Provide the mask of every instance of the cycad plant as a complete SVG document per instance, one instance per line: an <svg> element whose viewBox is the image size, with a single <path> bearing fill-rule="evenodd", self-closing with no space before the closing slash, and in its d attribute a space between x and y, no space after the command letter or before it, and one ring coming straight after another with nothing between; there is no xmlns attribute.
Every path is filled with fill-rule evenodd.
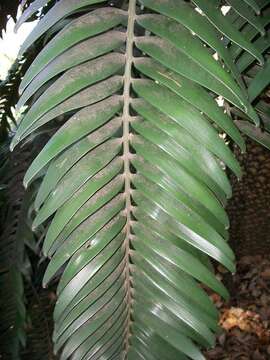
<svg viewBox="0 0 270 360"><path fill-rule="evenodd" d="M236 108L232 108L231 110L234 116L238 119L236 122L237 126L247 135L264 146L270 149L270 123L269 118L270 118L269 95L270 63L269 50L270 42L269 38L270 30L269 26L270 20L270 12L269 1L265 0L260 0L258 8L260 15L261 29L257 27L252 26L252 23L247 22L245 18L241 17L234 8L231 8L228 17L247 39L252 42L255 47L262 53L265 59L265 65L262 67L258 65L251 55L246 52L243 52L240 47L235 44L230 44L230 51L231 55L243 77L248 89L249 100L255 107L261 119L261 128L256 128L243 113L239 112ZM264 27L265 31L262 31Z"/></svg>
<svg viewBox="0 0 270 360"><path fill-rule="evenodd" d="M21 81L19 107L29 105L12 142L12 149L20 142L53 124L57 129L27 171L24 181L26 187L39 178L43 178L35 200L36 216L33 223L34 230L42 224L49 225L42 249L50 261L44 276L44 287L53 279L59 280L54 315L54 348L62 360L114 359L177 360L190 358L197 360L204 358L199 348L214 345L218 313L204 289L208 287L227 299L229 293L214 275L210 259L216 260L231 271L235 271L234 256L228 244L229 220L224 208L231 193L226 168L241 178L241 168L227 143L229 139L244 151L245 144L230 115L232 109L260 127L260 118L252 105L246 82L234 60L229 43L262 67L264 63L263 51L234 23L232 12L225 17L221 11L222 2L215 0L137 0L107 2L100 0L59 0L41 19L21 48L21 55L36 42L44 41L44 46ZM264 35L267 25L258 14L269 5L263 0L231 0L226 3L249 26ZM50 1L36 0L26 9L17 26L24 22ZM216 101L218 97L224 102L227 112Z"/></svg>

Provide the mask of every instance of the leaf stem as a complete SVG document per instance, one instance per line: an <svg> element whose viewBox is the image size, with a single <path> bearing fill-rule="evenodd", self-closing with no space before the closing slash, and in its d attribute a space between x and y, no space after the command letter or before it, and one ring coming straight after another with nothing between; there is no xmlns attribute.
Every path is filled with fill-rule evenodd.
<svg viewBox="0 0 270 360"><path fill-rule="evenodd" d="M131 304L131 299L129 263L130 235L131 211L131 183L130 160L130 92L132 77L131 73L133 60L134 29L134 26L136 14L136 0L129 0L128 21L127 31L126 52L126 60L124 78L124 85L123 96L124 100L123 109L123 147L124 167L125 185L126 207L126 237L125 241L126 257L126 275L128 298L128 303L130 308ZM129 307L128 317L129 315L129 321L128 326L130 326L130 318L131 310ZM127 337L126 346L126 350L128 350L128 339Z"/></svg>

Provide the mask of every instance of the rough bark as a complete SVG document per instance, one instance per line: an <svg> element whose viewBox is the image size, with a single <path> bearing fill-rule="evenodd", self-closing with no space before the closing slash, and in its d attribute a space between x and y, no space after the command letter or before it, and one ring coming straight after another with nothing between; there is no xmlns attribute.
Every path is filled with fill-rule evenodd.
<svg viewBox="0 0 270 360"><path fill-rule="evenodd" d="M233 196L228 205L228 210L231 224L230 231L230 239L231 245L238 256L264 254L270 254L270 154L269 150L249 139L246 139L247 147L247 153L241 154L237 149L236 154L240 162L243 169L243 177L240 182L234 177L231 179L233 188Z"/></svg>

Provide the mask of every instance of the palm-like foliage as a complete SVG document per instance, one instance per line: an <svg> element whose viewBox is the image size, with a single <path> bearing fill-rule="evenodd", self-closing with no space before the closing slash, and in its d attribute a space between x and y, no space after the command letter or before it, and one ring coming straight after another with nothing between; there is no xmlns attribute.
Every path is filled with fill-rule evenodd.
<svg viewBox="0 0 270 360"><path fill-rule="evenodd" d="M41 148L39 139L38 144L33 143L22 149L18 148L11 155L8 150L12 135L16 125L16 118L12 110L18 101L18 87L24 73L33 59L33 51L26 53L26 58L22 58L14 62L5 80L0 82L0 179L0 201L1 205L0 218L0 227L1 231L0 242L1 269L0 276L0 317L1 321L0 332L0 352L2 357L6 359L19 359L22 346L25 346L28 333L29 314L27 314L27 295L24 290L25 284L31 282L31 273L32 269L26 249L32 248L33 252L37 252L36 238L31 230L31 208L36 188L32 187L26 191L23 187L23 178L27 169Z"/></svg>
<svg viewBox="0 0 270 360"><path fill-rule="evenodd" d="M24 283L23 279L29 276L29 261L25 252L25 244L33 243L33 234L30 226L28 213L32 195L32 190L25 191L22 184L22 179L24 175L27 162L28 158L33 156L29 150L22 151L19 149L10 156L6 156L6 161L1 167L1 183L5 184L4 189L1 189L1 225L0 248L1 263L0 282L0 316L1 320L0 331L0 347L2 357L6 359L19 359L19 354L21 345L25 346L26 340L25 328L27 320L24 291Z"/></svg>
<svg viewBox="0 0 270 360"><path fill-rule="evenodd" d="M27 151L15 151L11 156L8 150L11 138L10 135L11 129L16 123L14 115L11 109L15 106L18 100L18 88L24 66L23 61L16 61L11 68L6 79L0 82L0 181L0 202L1 206L0 217L0 227L1 231L0 242L1 269L0 274L0 317L1 321L0 332L0 350L2 357L7 358L18 359L21 344L25 345L25 335L26 313L24 301L24 296L23 273L26 270L24 246L26 241L33 237L30 224L26 222L29 203L29 193L26 197L22 183L23 177L30 162L26 160L29 156L33 159L33 155Z"/></svg>
<svg viewBox="0 0 270 360"><path fill-rule="evenodd" d="M258 10L260 13L260 20L261 24L265 29L265 33L260 32L258 28L254 27L242 17L232 9L228 15L237 28L253 43L265 58L265 62L264 66L259 66L249 54L242 51L236 44L230 44L230 52L237 66L243 75L248 88L249 99L254 105L262 121L262 129L254 127L242 113L233 108L230 110L242 119L236 122L239 128L246 134L263 145L270 149L270 128L269 117L270 113L269 104L269 93L267 93L270 80L270 62L269 51L270 43L269 39L270 31L270 12L269 1L265 0L258 1Z"/></svg>
<svg viewBox="0 0 270 360"><path fill-rule="evenodd" d="M250 104L244 83L230 53L222 40L224 36L262 64L263 55L220 11L218 1L194 0L190 3L178 0L133 0L117 2L117 7L110 7L102 0L60 0L41 20L21 49L21 54L46 33L52 38L36 58L22 81L19 108L31 99L33 103L23 118L13 141L11 148L54 119L60 120L60 127L33 162L25 176L26 186L45 174L35 201L37 215L33 224L34 228L51 219L43 248L50 261L43 280L45 285L53 278L60 277L54 316L55 327L53 336L56 352L61 351L61 359L199 359L203 357L196 345L209 346L214 345L214 333L217 329L217 312L199 283L202 283L227 298L227 291L214 275L208 257L218 261L234 272L234 256L227 243L229 222L224 207L232 190L224 171L225 166L231 169L237 177L241 176L239 164L219 133L225 132L241 149L245 149L244 141L230 117L217 104L213 97L220 95L257 125L260 119ZM243 16L259 31L264 32L264 27L254 13L259 7L255 1L245 0L246 7ZM37 0L25 11L19 24L26 20L49 1ZM239 1L228 1L239 12Z"/></svg>

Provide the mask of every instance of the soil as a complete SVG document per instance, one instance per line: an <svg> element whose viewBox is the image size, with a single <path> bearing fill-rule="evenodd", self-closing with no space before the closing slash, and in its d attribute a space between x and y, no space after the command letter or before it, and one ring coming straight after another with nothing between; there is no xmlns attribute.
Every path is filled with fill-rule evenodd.
<svg viewBox="0 0 270 360"><path fill-rule="evenodd" d="M246 256L242 257L238 260L236 273L232 276L221 266L218 267L217 276L224 281L231 294L230 302L224 302L220 297L215 294L210 294L213 300L220 311L220 320L221 332L217 339L216 347L205 352L205 355L208 360L265 360L270 359L270 258L265 256L258 255L256 256Z"/></svg>

